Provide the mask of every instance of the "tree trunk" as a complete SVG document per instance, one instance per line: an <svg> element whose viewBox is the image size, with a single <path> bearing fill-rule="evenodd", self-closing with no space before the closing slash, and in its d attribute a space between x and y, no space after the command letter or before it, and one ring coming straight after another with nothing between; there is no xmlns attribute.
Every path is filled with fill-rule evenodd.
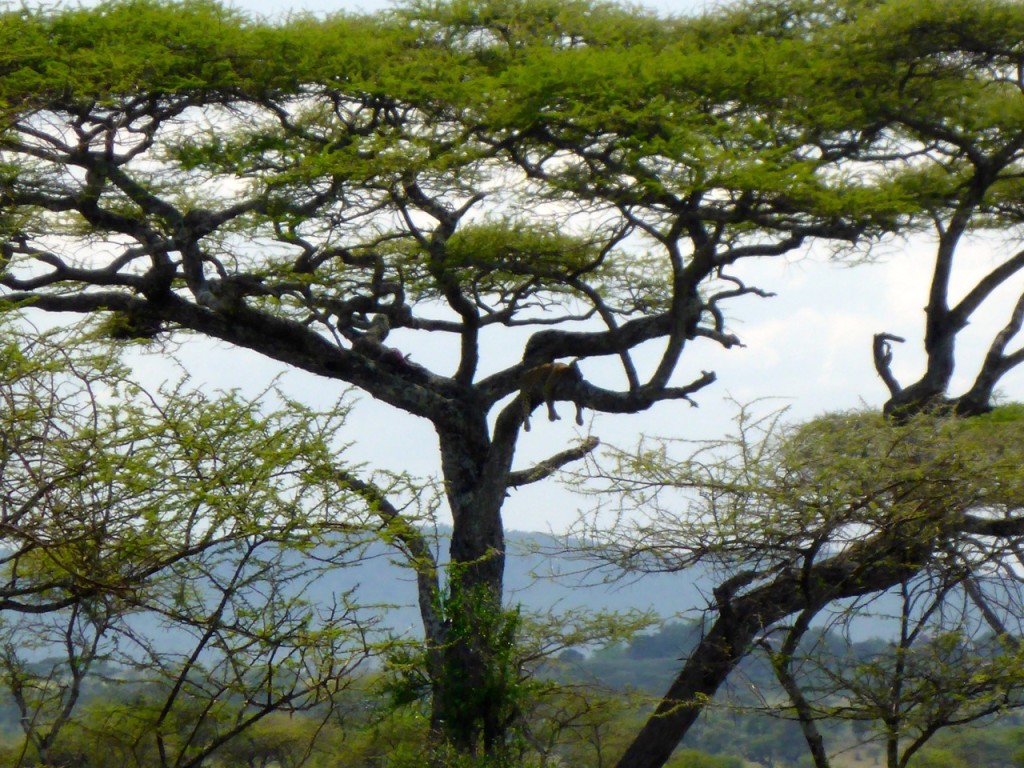
<svg viewBox="0 0 1024 768"><path fill-rule="evenodd" d="M432 708L433 730L460 753L470 755L501 753L509 722L514 714L509 700L510 684L515 681L509 651L515 620L505 612L502 603L505 548L501 511L511 459L494 462L492 446L479 429L480 441L467 440L465 434L440 434L443 472L453 520L447 592L444 598L444 629L443 666L439 678L433 681L434 700Z"/></svg>

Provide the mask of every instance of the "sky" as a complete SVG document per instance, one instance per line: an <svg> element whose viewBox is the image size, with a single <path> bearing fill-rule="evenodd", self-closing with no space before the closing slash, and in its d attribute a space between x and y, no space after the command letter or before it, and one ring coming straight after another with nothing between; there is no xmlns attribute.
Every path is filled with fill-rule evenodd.
<svg viewBox="0 0 1024 768"><path fill-rule="evenodd" d="M921 375L924 359L922 348L924 311L933 251L927 237L880 246L869 262L852 265L830 254L807 252L745 264L740 272L749 282L777 294L772 298L747 297L729 306L731 328L746 346L725 351L707 340L697 340L683 353L679 381L694 379L704 369L716 371L718 381L695 396L696 408L681 402L662 403L639 415L585 414L585 428L574 426L571 403L559 403L562 421L550 423L538 408L531 433L522 433L515 466L520 469L568 447L589 431L607 444L632 448L642 434L687 440L714 439L731 432L738 404L756 404L763 411L788 408L787 418L798 421L831 411L881 407L888 393L872 368L871 347L873 334L884 331L906 337L907 343L896 346L893 371L907 385ZM357 394L358 401L341 438L353 444L347 456L368 466L435 477L439 470L436 439L429 423ZM251 352L208 341L187 342L176 352L184 369L205 387L242 390L255 396L277 375L286 392L312 405L327 408L344 392L344 385L280 366ZM505 508L506 527L515 531L566 531L591 504L548 481L511 492ZM958 382L969 383L994 332L1004 324L1016 293L1024 288L1019 283L1004 290L988 311L980 314L966 331L960 344ZM970 248L954 283L964 286L989 270L1007 243L980 240ZM163 355L150 351L133 360L141 378L153 384L172 376ZM1018 372L1004 378L1001 389L1007 399L1024 399L1024 374ZM413 358L433 365L443 356L413 347ZM583 361L584 373L589 380L601 376L593 361Z"/></svg>
<svg viewBox="0 0 1024 768"><path fill-rule="evenodd" d="M700 339L685 351L677 380L683 382L697 377L703 369L715 371L719 381L696 395L697 409L680 402L664 403L638 415L586 415L587 423L582 430L573 424L571 403L562 403L563 421L551 423L537 410L532 433L522 435L515 465L520 469L568 447L588 431L606 443L629 448L644 434L685 439L713 439L730 431L738 403L760 402L762 410L789 407L789 418L800 421L828 411L880 406L888 393L872 368L871 337L882 330L908 339L895 350L894 374L905 384L917 379L922 369L923 311L934 248L927 235L908 240L887 242L866 255L806 251L744 264L736 272L749 283L778 294L773 298L745 297L728 305L731 331L739 335L746 347L726 351ZM372 466L435 478L440 468L435 436L429 423L377 403L362 395L341 439L353 443L349 457ZM185 343L177 353L184 369L206 388L240 389L255 396L277 375L289 394L315 406L328 407L345 391L343 385L282 367L253 353L204 340ZM512 492L505 508L506 527L516 530L562 531L591 503L573 496L550 481ZM995 331L1004 324L1021 284L1008 286L989 309L974 319L960 344L960 382L968 381ZM262 15L278 15L293 10L323 13L341 10L377 10L389 4L368 0L356 3L303 0L283 4L265 0L236 1L234 5ZM963 253L954 282L963 286L985 273L1013 243L981 238ZM150 384L176 376L160 353L145 353L133 358L138 374ZM696 0L663 0L645 4L660 13L687 13L710 6ZM1024 399L1024 376L1019 373L1004 378L1002 389L1008 399ZM441 350L408 349L416 360L433 366L445 356ZM600 375L593 361L583 361L584 374L590 379Z"/></svg>

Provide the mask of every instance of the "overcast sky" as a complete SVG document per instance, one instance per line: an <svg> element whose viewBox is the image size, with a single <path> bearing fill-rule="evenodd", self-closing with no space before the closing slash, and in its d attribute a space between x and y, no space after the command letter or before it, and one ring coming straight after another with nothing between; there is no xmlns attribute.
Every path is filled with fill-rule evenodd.
<svg viewBox="0 0 1024 768"><path fill-rule="evenodd" d="M806 252L744 265L737 271L751 283L777 294L773 299L746 297L728 306L733 330L747 347L725 351L706 341L695 342L684 355L678 381L696 378L702 369L715 370L720 380L696 396L700 408L668 402L636 416L587 415L587 428L605 442L628 447L642 434L687 438L712 438L726 432L736 411L729 399L747 403L760 398L774 398L766 407L789 405L793 419L812 417L825 411L881 405L887 393L874 372L870 354L872 334L885 331L906 337L908 343L897 346L894 373L905 384L921 375L923 311L933 250L926 236L913 241L887 243L875 250L872 262L847 267L825 255ZM372 401L365 394L350 421L345 440L355 443L351 456L370 465L434 476L439 470L435 436L428 423ZM179 357L195 379L213 386L256 392L281 371L279 366L254 354L204 342L184 344ZM550 482L513 492L506 507L506 527L519 530L560 530L574 520L580 503ZM979 362L995 330L1002 326L1020 284L1005 289L993 308L977 317L960 343L960 378L967 380ZM565 448L577 437L570 404L564 403L562 422L549 423L538 410L532 433L523 435L516 463L521 467ZM381 9L389 4L366 0L357 3L301 0L285 6L270 0L252 0L234 4L261 14L286 13L289 9L320 12ZM290 393L315 405L328 406L344 391L341 384L289 370L282 380ZM987 271L1015 243L981 241L961 257L958 280L962 283ZM137 359L138 372L151 382L168 377L166 360L152 353ZM708 3L689 0L664 0L645 4L663 13L683 13L708 7ZM404 348L417 361L445 370L444 351ZM1024 398L1024 381L1020 374L1005 378L1003 390L1010 399ZM586 377L600 378L593 361L583 362ZM501 358L501 349L492 349L496 365L515 361Z"/></svg>

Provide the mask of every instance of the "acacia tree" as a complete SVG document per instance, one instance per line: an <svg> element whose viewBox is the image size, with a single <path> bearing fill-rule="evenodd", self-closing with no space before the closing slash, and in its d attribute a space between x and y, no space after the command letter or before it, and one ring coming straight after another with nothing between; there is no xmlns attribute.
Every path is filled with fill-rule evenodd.
<svg viewBox="0 0 1024 768"><path fill-rule="evenodd" d="M702 564L721 576L708 609L708 630L690 654L658 707L618 764L625 765L631 749L653 763L666 759L744 656L769 645L796 708L804 707L804 724L811 722L816 711L801 696L801 680L789 669L802 658L798 643L814 620L835 609L854 622L860 610L878 615L877 597L908 582L934 599L929 612L949 617L968 609L1004 643L1003 661L1014 658L1024 614L1019 569L1019 533L1014 519L1021 503L1022 408L1008 405L967 420L925 413L896 426L878 413L834 414L801 426L783 429L775 422L766 436L764 420L743 421L740 434L679 458L668 444L652 443L637 451L620 453L612 471L605 474L625 513L643 509L644 515L612 531L589 531L603 544L596 553L631 572L674 572ZM1003 680L989 674L995 701L1018 685L1012 672ZM930 627L918 607L904 618L909 626ZM949 695L967 708L966 684ZM818 733L807 737L823 755ZM971 608L956 605L956 598L970 601ZM984 680L980 680L978 700L984 699ZM905 726L903 712L890 713Z"/></svg>
<svg viewBox="0 0 1024 768"><path fill-rule="evenodd" d="M17 708L25 741L20 759L99 765L100 754L69 753L68 737L89 693L122 691L126 699L106 703L105 752L117 743L118 765L200 765L223 744L273 713L329 707L370 652L366 620L339 594L333 603L312 604L303 596L308 584L358 560L365 540L365 495L351 490L338 474L346 466L331 441L346 407L325 416L289 402L258 407L234 394L208 395L180 384L152 394L136 384L105 343L77 334L37 334L7 314L0 321L0 683Z"/></svg>
<svg viewBox="0 0 1024 768"><path fill-rule="evenodd" d="M758 642L769 654L772 667L789 700L786 712L800 722L815 768L829 768L831 763L818 722L824 719L852 721L863 736L883 743L887 768L903 768L942 729L976 723L1024 705L1020 656L1019 631L996 635L971 603L970 590L955 582L963 571L939 569L934 578L916 578L892 591L898 594L895 639L869 654L840 654L800 646L809 624L808 616L800 616L776 638L764 637Z"/></svg>
<svg viewBox="0 0 1024 768"><path fill-rule="evenodd" d="M889 419L842 415L822 419L780 443L743 439L732 457L676 464L658 447L623 457L638 480L613 484L628 506L647 513L647 522L614 532L608 543L613 559L637 569L678 569L709 560L725 568L711 607L714 619L704 639L686 661L656 711L618 763L622 766L662 766L709 700L761 635L793 615L807 621L837 600L876 594L919 577L969 584L971 599L999 633L1008 631L999 619L1005 610L1021 616L1015 569L1024 522L1021 517L1019 412L992 409L997 384L1024 359L1024 352L1014 348L1024 320L1024 295L1016 299L966 388L951 392L957 360L956 343L966 325L999 289L1013 290L1024 256L1014 245L1019 237L1024 95L1024 20L1019 5L999 2L923 3L910 1L771 6L759 19L784 17L786 28L822 45L816 87L793 97L822 125L858 126L872 140L855 159L868 162L862 169L888 188L903 190L911 223L934 236L935 256L925 315L925 370L907 386L894 373L896 333L880 332L872 344L875 366L890 395L882 411ZM994 232L992 267L956 297L952 279L966 240L977 231ZM658 490L673 487L701 489L703 496L685 513Z"/></svg>
<svg viewBox="0 0 1024 768"><path fill-rule="evenodd" d="M531 0L465 2L411 4L389 14L263 25L212 4L117 3L70 11L15 11L4 14L0 204L4 295L35 310L100 314L114 338L147 338L190 332L226 341L323 377L354 385L384 403L431 423L437 435L441 473L453 527L447 585L440 584L429 548L385 496L367 488L394 541L410 554L417 574L432 686L432 726L461 752L500 751L514 714L501 646L508 638L501 602L505 550L501 510L509 489L540 480L596 447L591 438L534 467L514 468L513 459L524 417L543 400L568 400L603 413L636 413L663 401L686 401L714 380L713 372L687 372L681 353L697 339L731 347L740 342L725 326L724 301L760 292L732 271L742 259L783 255L817 236L851 242L896 224L904 201L844 173L842 159L858 153L877 131L870 121L818 119L788 97L813 85L819 51L783 9L757 7L693 20L663 18L613 6ZM433 369L419 345L438 336L456 350L453 367ZM551 377L538 367L575 356L584 375ZM591 361L612 360L616 372L600 374ZM662 350L646 366L638 348Z"/></svg>

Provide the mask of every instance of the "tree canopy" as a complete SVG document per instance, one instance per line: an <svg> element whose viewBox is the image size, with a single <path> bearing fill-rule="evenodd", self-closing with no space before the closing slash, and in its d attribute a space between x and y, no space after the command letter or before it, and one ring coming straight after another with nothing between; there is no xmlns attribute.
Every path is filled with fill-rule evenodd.
<svg viewBox="0 0 1024 768"><path fill-rule="evenodd" d="M90 313L112 339L156 341L189 333L219 339L349 386L433 425L453 531L446 584L420 535L378 489L348 471L343 481L371 503L418 573L436 732L466 754L501 752L513 713L501 659L511 620L502 607L503 503L510 489L543 479L595 450L597 439L582 440L534 467L513 466L520 429L532 409L564 399L596 412L631 414L665 401L687 401L715 380L713 372L690 370L683 352L694 343L741 344L726 322L733 299L765 294L741 278L744 259L776 257L823 240L842 258L859 258L878 237L930 228L937 233L937 256L927 312L927 371L906 387L892 373L894 333L875 338L875 366L892 394L886 413L905 420L941 404L966 417L988 411L999 378L1024 358L1008 349L1024 318L1020 301L966 393L950 394L957 335L981 304L1024 266L1024 254L1007 255L959 301L949 297L956 248L972 227L1012 231L1019 223L1023 15L1015 2L890 0L759 2L676 20L610 4L535 0L411 2L386 13L264 22L208 2L164 3L147 0L76 9L11 9L0 18L0 245L2 298L29 311ZM674 731L640 765L661 765L680 734L671 717L657 727ZM419 350L436 337L455 362L439 365ZM799 603L771 592L781 619Z"/></svg>

